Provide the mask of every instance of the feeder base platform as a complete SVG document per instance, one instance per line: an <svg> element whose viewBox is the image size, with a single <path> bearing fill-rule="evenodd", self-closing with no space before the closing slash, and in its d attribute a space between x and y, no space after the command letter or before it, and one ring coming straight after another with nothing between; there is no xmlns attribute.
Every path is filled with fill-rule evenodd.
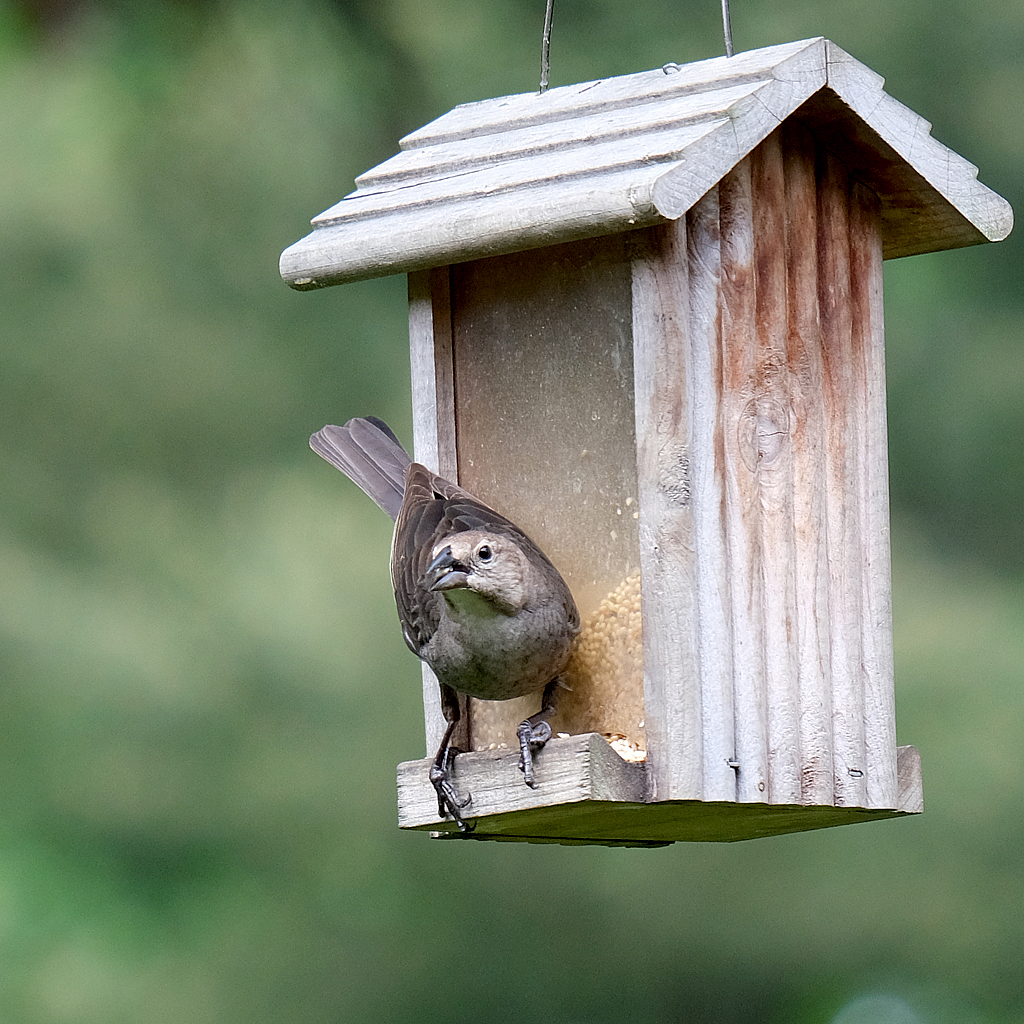
<svg viewBox="0 0 1024 1024"><path fill-rule="evenodd" d="M536 757L537 787L530 790L517 768L519 751L504 749L467 752L454 758L452 780L458 793L472 797L464 812L474 831L461 833L453 821L438 817L436 795L427 777L432 758L401 763L398 768L399 824L401 828L430 831L436 838L616 846L660 846L679 841L728 842L919 813L923 809L920 755L912 745L897 748L899 795L896 808L875 808L689 800L650 801L646 763L623 760L600 735L592 733L551 740Z"/></svg>

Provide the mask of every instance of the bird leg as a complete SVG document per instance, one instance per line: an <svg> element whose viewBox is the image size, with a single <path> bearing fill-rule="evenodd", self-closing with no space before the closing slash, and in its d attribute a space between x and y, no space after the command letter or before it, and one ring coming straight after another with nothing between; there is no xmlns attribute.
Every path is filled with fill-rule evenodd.
<svg viewBox="0 0 1024 1024"><path fill-rule="evenodd" d="M448 724L428 776L437 794L439 816L443 818L451 815L461 832L473 831L473 826L465 821L459 811L471 803L471 794L460 798L449 778L450 765L460 751L451 745L451 738L460 720L461 714L457 693L449 686L441 683L441 704L442 712Z"/></svg>
<svg viewBox="0 0 1024 1024"><path fill-rule="evenodd" d="M556 696L561 680L557 677L547 684L543 692L541 710L521 723L517 729L520 751L519 769L524 773L526 784L531 788L535 788L533 765L533 754L541 748L551 738L552 732L548 719L557 709Z"/></svg>

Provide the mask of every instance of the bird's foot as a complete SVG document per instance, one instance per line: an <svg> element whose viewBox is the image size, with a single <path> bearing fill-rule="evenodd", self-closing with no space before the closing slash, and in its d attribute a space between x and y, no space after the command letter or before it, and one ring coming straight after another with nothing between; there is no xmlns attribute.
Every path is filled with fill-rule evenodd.
<svg viewBox="0 0 1024 1024"><path fill-rule="evenodd" d="M429 779L437 794L439 816L443 818L450 816L456 823L460 831L465 832L473 831L474 826L462 817L461 810L470 804L472 799L470 794L460 797L451 783L447 766L443 767L435 764L429 769Z"/></svg>
<svg viewBox="0 0 1024 1024"><path fill-rule="evenodd" d="M524 774L524 780L529 788L535 788L533 755L551 738L552 732L551 728L547 721L542 720L535 722L528 719L520 724L517 729L517 735L520 747L520 759L518 767Z"/></svg>

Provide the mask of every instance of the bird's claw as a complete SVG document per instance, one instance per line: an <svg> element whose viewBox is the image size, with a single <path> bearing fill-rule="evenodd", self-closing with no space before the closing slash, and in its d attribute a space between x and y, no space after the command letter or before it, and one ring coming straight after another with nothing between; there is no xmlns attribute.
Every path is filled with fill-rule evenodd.
<svg viewBox="0 0 1024 1024"><path fill-rule="evenodd" d="M517 727L517 735L520 747L520 759L518 767L524 774L524 782L531 788L535 788L536 784L534 776L533 754L545 745L552 735L551 727L546 721L542 720L536 723L526 720Z"/></svg>
<svg viewBox="0 0 1024 1024"><path fill-rule="evenodd" d="M443 818L451 816L461 832L472 832L474 826L465 820L460 813L462 809L470 804L472 800L471 794L460 797L455 790L449 778L447 769L434 764L429 770L429 779L437 794L439 816Z"/></svg>

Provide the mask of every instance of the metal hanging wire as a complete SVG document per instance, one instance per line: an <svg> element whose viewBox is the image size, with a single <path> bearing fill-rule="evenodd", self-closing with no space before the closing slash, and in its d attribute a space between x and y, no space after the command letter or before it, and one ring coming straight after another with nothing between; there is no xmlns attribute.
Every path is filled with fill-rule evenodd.
<svg viewBox="0 0 1024 1024"><path fill-rule="evenodd" d="M550 69L550 42L554 0L547 0L542 42L540 93L547 91Z"/></svg>
<svg viewBox="0 0 1024 1024"><path fill-rule="evenodd" d="M542 39L540 93L547 91L549 83L550 67L550 45L554 0L546 0L546 7ZM725 52L727 57L732 57L734 53L731 22L730 0L721 0L721 4Z"/></svg>

